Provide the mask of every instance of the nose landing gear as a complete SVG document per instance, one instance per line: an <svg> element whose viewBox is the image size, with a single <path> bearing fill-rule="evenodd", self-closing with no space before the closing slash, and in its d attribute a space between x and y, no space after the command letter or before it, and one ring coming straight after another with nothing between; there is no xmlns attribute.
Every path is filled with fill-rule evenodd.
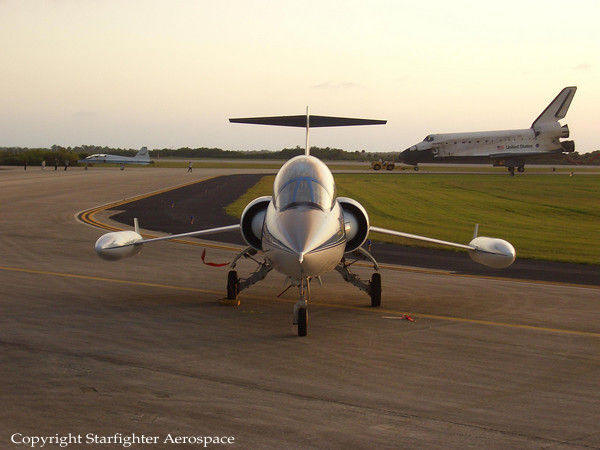
<svg viewBox="0 0 600 450"><path fill-rule="evenodd" d="M310 280L307 278L302 278L298 287L300 299L294 304L294 319L293 324L298 326L297 327L298 336L307 336L308 316L307 308L310 295Z"/></svg>

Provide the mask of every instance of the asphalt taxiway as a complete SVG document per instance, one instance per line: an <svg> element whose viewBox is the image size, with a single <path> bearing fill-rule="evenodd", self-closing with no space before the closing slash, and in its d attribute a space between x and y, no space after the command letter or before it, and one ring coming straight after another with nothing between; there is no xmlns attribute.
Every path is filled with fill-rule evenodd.
<svg viewBox="0 0 600 450"><path fill-rule="evenodd" d="M234 435L240 447L477 447L600 447L600 291L598 287L456 275L444 270L392 266L383 270L383 309L367 308L368 299L334 273L324 277L324 286L313 286L308 338L298 338L291 323L293 291L277 298L285 283L277 273L242 294L240 307L222 305L226 270L203 266L199 258L203 243L161 242L145 247L140 256L116 262L102 261L93 254L93 243L104 230L76 221L76 213L108 204L118 210L117 202L217 175L257 171L207 169L188 174L180 169L126 169L34 171L12 169L1 171L2 215L0 234L0 377L1 381L0 441L5 448L12 433L53 434L60 432ZM218 262L232 259L232 244L209 244L209 258ZM88 214L102 225L117 228L125 226L109 218L116 210ZM246 260L239 267L241 274L253 268ZM403 313L413 314L415 323L402 320ZM367 267L357 269L367 277Z"/></svg>

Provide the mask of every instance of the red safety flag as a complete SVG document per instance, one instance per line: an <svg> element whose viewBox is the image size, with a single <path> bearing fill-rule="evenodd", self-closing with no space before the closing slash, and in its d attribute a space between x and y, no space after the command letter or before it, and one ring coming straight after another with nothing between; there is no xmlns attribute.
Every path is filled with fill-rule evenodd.
<svg viewBox="0 0 600 450"><path fill-rule="evenodd" d="M206 251L204 248L201 256L202 262L206 265L214 267L221 267L229 265L229 262L224 263L220 263L206 262L205 259Z"/></svg>

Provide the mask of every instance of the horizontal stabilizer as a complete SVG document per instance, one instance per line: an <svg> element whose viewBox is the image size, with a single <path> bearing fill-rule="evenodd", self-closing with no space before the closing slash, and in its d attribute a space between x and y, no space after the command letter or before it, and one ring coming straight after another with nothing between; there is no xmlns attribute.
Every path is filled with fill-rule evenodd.
<svg viewBox="0 0 600 450"><path fill-rule="evenodd" d="M307 127L307 115L294 115L292 116L253 117L249 118L229 118L230 123L239 123L252 124L282 126L299 127ZM321 127L349 126L370 125L375 125L386 124L387 120L380 120L353 118L347 118L327 116L309 115L309 124L310 128Z"/></svg>

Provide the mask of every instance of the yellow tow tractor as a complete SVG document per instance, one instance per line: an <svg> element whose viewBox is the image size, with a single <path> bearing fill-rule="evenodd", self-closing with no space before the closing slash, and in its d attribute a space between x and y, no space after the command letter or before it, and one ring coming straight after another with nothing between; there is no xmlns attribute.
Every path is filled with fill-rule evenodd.
<svg viewBox="0 0 600 450"><path fill-rule="evenodd" d="M380 159L381 160L373 161L371 164L371 168L376 171L383 169L390 171L394 170L396 164L392 161L384 161Z"/></svg>

